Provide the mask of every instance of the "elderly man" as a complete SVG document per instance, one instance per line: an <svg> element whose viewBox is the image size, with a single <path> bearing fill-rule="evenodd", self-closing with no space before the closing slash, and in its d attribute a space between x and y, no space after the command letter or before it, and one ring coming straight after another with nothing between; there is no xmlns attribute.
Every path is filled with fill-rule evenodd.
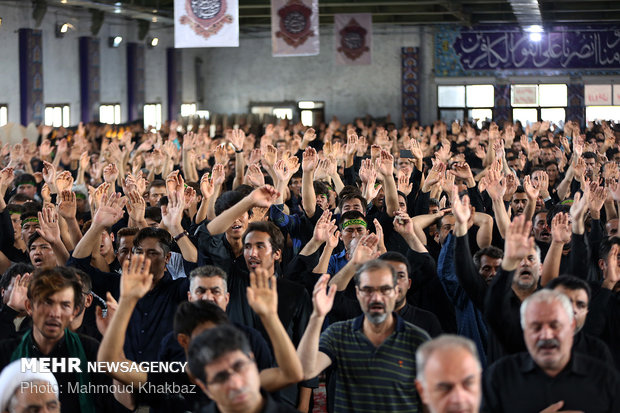
<svg viewBox="0 0 620 413"><path fill-rule="evenodd" d="M394 312L397 295L397 273L389 263L379 260L372 260L363 265L355 274L356 292L363 314L357 318L333 324L321 334L321 328L327 314L331 309L337 288L333 285L326 295L329 276L324 274L316 284L313 295L314 310L307 328L297 350L303 365L305 378L314 377L332 364L335 378L335 389L334 412L367 411L395 411L405 407L411 412L416 412L420 409L417 392L411 384L416 374L415 352L418 346L429 339L428 334L404 320Z"/></svg>
<svg viewBox="0 0 620 413"><path fill-rule="evenodd" d="M478 413L481 401L481 365L478 357L475 342L463 337L454 335L444 335L423 344L416 353L417 372L416 387L424 403L431 413L446 413L451 412Z"/></svg>
<svg viewBox="0 0 620 413"><path fill-rule="evenodd" d="M37 372L21 370L21 360L16 360L7 366L0 375L0 412L5 413L60 412L59 387L57 380L51 372L45 372L41 371L41 363L35 359L30 362L34 362L37 367Z"/></svg>
<svg viewBox="0 0 620 413"><path fill-rule="evenodd" d="M522 326L528 353L520 353L503 358L489 368L483 383L484 391L483 412L526 412L587 411L588 413L620 411L620 382L614 370L608 365L572 350L575 321L570 300L563 294L557 291L544 289L533 294L522 303L520 311Z"/></svg>

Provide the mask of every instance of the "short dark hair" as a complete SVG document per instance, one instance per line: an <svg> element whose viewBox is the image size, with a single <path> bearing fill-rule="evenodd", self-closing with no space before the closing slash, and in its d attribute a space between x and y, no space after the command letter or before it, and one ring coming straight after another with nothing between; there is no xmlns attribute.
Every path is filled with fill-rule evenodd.
<svg viewBox="0 0 620 413"><path fill-rule="evenodd" d="M30 252L31 245L38 239L40 238L43 239L41 235L37 232L34 232L29 238L27 242L27 251Z"/></svg>
<svg viewBox="0 0 620 413"><path fill-rule="evenodd" d="M32 175L27 173L23 173L16 177L15 176L14 184L16 188L24 184L30 184L36 187L37 185L35 177Z"/></svg>
<svg viewBox="0 0 620 413"><path fill-rule="evenodd" d="M161 208L158 206L147 206L145 209L145 213L144 215L145 219L147 218L159 223L161 222L162 218Z"/></svg>
<svg viewBox="0 0 620 413"><path fill-rule="evenodd" d="M22 204L9 203L6 207L10 214L22 214L24 210L24 208Z"/></svg>
<svg viewBox="0 0 620 413"><path fill-rule="evenodd" d="M49 297L54 294L68 287L72 288L74 292L74 308L81 308L83 304L82 285L76 273L67 267L53 267L55 268L37 269L33 272L31 280L28 287L27 297L33 303Z"/></svg>
<svg viewBox="0 0 620 413"><path fill-rule="evenodd" d="M20 202L31 202L33 201L32 198L31 198L26 195L22 193L16 193L9 198L9 203Z"/></svg>
<svg viewBox="0 0 620 413"><path fill-rule="evenodd" d="M245 240L248 234L252 232L263 232L268 234L270 238L271 247L274 252L278 250L284 251L285 241L284 237L280 229L276 225L269 221L257 221L249 224L247 229L241 238L245 244Z"/></svg>
<svg viewBox="0 0 620 413"><path fill-rule="evenodd" d="M583 158L586 159L593 159L596 161L598 161L598 157L596 153L592 152L584 152L582 155Z"/></svg>
<svg viewBox="0 0 620 413"><path fill-rule="evenodd" d="M328 186L324 183L320 181L313 181L313 186L315 193L316 196L323 195L329 196L329 190Z"/></svg>
<svg viewBox="0 0 620 413"><path fill-rule="evenodd" d="M235 351L240 351L249 357L253 357L250 345L246 336L240 331L232 325L225 324L204 331L191 341L188 353L188 366L190 371L193 376L205 383L207 382L205 367L209 364L225 355Z"/></svg>
<svg viewBox="0 0 620 413"><path fill-rule="evenodd" d="M393 286L397 286L397 274L393 266L383 260L379 259L374 259L363 264L355 273L354 278L355 286L359 287L360 283L360 278L363 273L367 271L371 271L387 269L391 272L393 280Z"/></svg>
<svg viewBox="0 0 620 413"><path fill-rule="evenodd" d="M31 264L29 264L18 262L19 263L14 263L4 272L0 278L0 288L5 290L10 286L12 279L18 275L22 275L26 273L31 273L34 268Z"/></svg>
<svg viewBox="0 0 620 413"><path fill-rule="evenodd" d="M408 278L411 274L411 269L409 261L403 254L397 251L387 251L377 258L380 260L387 261L392 261L402 263L406 265Z"/></svg>
<svg viewBox="0 0 620 413"><path fill-rule="evenodd" d="M478 270L480 269L482 256L487 256L494 259L498 259L503 258L503 250L494 246L489 246L479 250L474 254L473 259L475 265Z"/></svg>
<svg viewBox="0 0 620 413"><path fill-rule="evenodd" d="M367 210L367 202L365 198L360 194L356 192L351 192L344 195L342 195L339 203L339 207L340 211L342 211L344 204L344 202L349 201L354 199L358 199L361 203L363 210L364 214L366 214Z"/></svg>
<svg viewBox="0 0 620 413"><path fill-rule="evenodd" d="M221 213L230 208L242 200L246 196L241 193L237 191L226 191L219 196L216 201L214 205L215 213L218 217Z"/></svg>
<svg viewBox="0 0 620 413"><path fill-rule="evenodd" d="M191 302L184 302L179 305L176 310L173 322L173 329L175 334L183 334L190 336L199 325L207 322L211 322L217 325L228 323L228 318L224 310L212 302L205 300L198 300Z"/></svg>
<svg viewBox="0 0 620 413"><path fill-rule="evenodd" d="M601 259L606 260L613 245L620 245L620 238L616 237L611 237L613 238L604 238L601 242L599 248L599 259Z"/></svg>
<svg viewBox="0 0 620 413"><path fill-rule="evenodd" d="M134 236L138 233L140 229L137 227L126 227L128 228L123 228L118 231L115 240L116 248L118 249L120 242L121 238Z"/></svg>
<svg viewBox="0 0 620 413"><path fill-rule="evenodd" d="M203 265L205 266L198 267L194 269L190 272L189 277L190 283L194 278L199 277L211 278L212 277L219 277L223 279L225 284L227 283L228 279L227 273L221 268L213 265Z"/></svg>
<svg viewBox="0 0 620 413"><path fill-rule="evenodd" d="M563 275L558 277L551 280L545 287L545 288L554 290L557 286L561 286L571 291L582 290L586 292L589 303L591 296L591 288L589 284L585 281L577 277L570 275Z"/></svg>
<svg viewBox="0 0 620 413"><path fill-rule="evenodd" d="M156 187L164 187L166 186L166 182L164 180L160 179L154 179L150 184L148 188L147 192L150 191L151 188Z"/></svg>
<svg viewBox="0 0 620 413"><path fill-rule="evenodd" d="M166 230L159 228L146 227L140 230L136 235L134 239L134 247L138 245L143 241L148 238L156 238L165 255L169 253L172 240L171 236Z"/></svg>

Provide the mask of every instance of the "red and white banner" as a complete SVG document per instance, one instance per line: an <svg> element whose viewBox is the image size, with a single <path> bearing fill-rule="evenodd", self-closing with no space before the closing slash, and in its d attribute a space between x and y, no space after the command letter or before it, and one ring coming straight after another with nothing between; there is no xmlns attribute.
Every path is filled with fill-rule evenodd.
<svg viewBox="0 0 620 413"><path fill-rule="evenodd" d="M271 0L271 4L272 22L271 26L272 38L272 56L303 56L318 55L320 50L319 31L318 0Z"/></svg>
<svg viewBox="0 0 620 413"><path fill-rule="evenodd" d="M335 20L335 40L336 60L337 64L350 65L369 65L372 61L371 57L372 43L372 15L365 13L361 14L337 14L334 16Z"/></svg>
<svg viewBox="0 0 620 413"><path fill-rule="evenodd" d="M174 7L175 29L175 48L201 47L239 47L239 13L238 0L175 0Z"/></svg>

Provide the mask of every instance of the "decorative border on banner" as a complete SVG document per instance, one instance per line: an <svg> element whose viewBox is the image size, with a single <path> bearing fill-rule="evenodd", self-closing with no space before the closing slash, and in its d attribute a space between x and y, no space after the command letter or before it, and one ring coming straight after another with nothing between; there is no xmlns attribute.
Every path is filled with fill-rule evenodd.
<svg viewBox="0 0 620 413"><path fill-rule="evenodd" d="M225 24L229 24L233 22L233 16L226 14L227 6L227 0L211 0L210 5L219 5L219 10L214 14L204 18L196 14L197 10L192 6L193 0L185 0L185 10L188 15L181 16L180 21L181 24L189 25L196 34L205 38L206 39L218 33L223 28ZM204 10L200 12L204 14Z"/></svg>
<svg viewBox="0 0 620 413"><path fill-rule="evenodd" d="M510 102L511 102L511 86L508 84L494 84L494 98L493 119L498 125L506 121L510 121L512 118L511 114L512 114Z"/></svg>
<svg viewBox="0 0 620 413"><path fill-rule="evenodd" d="M504 77L508 76L605 75L620 75L620 58L617 51L620 46L620 30L618 26L604 25L572 27L554 27L544 34L541 42L531 43L518 26L479 26L472 29L461 28L451 25L440 25L435 27L434 51L435 55L435 73L437 77L466 76L491 76ZM468 70L463 64L467 64L473 68Z"/></svg>
<svg viewBox="0 0 620 413"><path fill-rule="evenodd" d="M301 0L289 0L286 4L278 10L277 15L279 18L279 30L275 33L275 37L283 39L289 46L296 48L305 43L308 38L315 35L312 25L312 9L304 4ZM301 18L303 21L303 27L299 27Z"/></svg>
<svg viewBox="0 0 620 413"><path fill-rule="evenodd" d="M566 120L577 121L581 127L585 127L585 92L583 83L571 83L567 85L567 99L568 105L566 109Z"/></svg>
<svg viewBox="0 0 620 413"><path fill-rule="evenodd" d="M20 75L20 120L23 125L27 125L32 122L39 124L43 122L44 103L43 96L43 59L42 32L39 30L27 29L19 29L19 53Z"/></svg>
<svg viewBox="0 0 620 413"><path fill-rule="evenodd" d="M402 115L404 122L408 125L420 119L420 72L419 47L403 47L401 50L401 63L402 72L401 83L402 87L401 91L402 101Z"/></svg>

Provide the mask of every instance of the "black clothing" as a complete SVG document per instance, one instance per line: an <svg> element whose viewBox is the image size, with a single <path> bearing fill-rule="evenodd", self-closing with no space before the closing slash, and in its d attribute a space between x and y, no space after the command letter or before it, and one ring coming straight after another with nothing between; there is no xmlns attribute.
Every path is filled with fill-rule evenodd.
<svg viewBox="0 0 620 413"><path fill-rule="evenodd" d="M620 412L620 382L616 373L611 367L597 360L581 354L573 353L568 365L553 379L539 368L528 353L520 353L503 358L488 368L483 377L483 401L482 412L515 413L538 412L563 399L564 404L561 410L574 410L592 413L607 413Z"/></svg>
<svg viewBox="0 0 620 413"><path fill-rule="evenodd" d="M53 372L54 375L57 380L60 390L59 399L63 412L80 412L80 405L79 400L80 390L75 390L80 384L78 373L70 372ZM78 354L70 354L64 336L62 337L49 354L44 354L40 351L33 338L32 340L33 344L30 353L30 358L39 358L43 357L56 358L78 357ZM91 398L95 405L97 412L121 412L127 410L114 400L113 393L103 393L91 394ZM20 344L22 337L5 340L0 341L0 371L10 363L12 354ZM84 335L78 334L80 340L86 357L86 362L93 362L97 360L97 354L99 343L92 338ZM94 385L104 385L111 386L113 380L103 373L98 373L88 372L90 382ZM80 366L83 372L87 371L87 366Z"/></svg>
<svg viewBox="0 0 620 413"><path fill-rule="evenodd" d="M263 409L259 412L264 413L292 413L299 411L285 404L275 401L268 393L261 389L261 394L265 402ZM212 403L204 409L201 410L201 412L208 413L219 413L220 411L215 403Z"/></svg>
<svg viewBox="0 0 620 413"><path fill-rule="evenodd" d="M19 313L4 303L1 307L0 307L0 340L22 337L24 333L30 329L32 325L32 321L30 317L26 315L19 326L17 330L14 321Z"/></svg>
<svg viewBox="0 0 620 413"><path fill-rule="evenodd" d="M604 342L596 337L586 333L582 329L574 336L573 349L576 352L599 360L610 366L613 366L614 360L608 347Z"/></svg>
<svg viewBox="0 0 620 413"><path fill-rule="evenodd" d="M235 257L231 246L227 240L225 234L211 235L207 228L208 222L205 220L198 228L195 235L197 239L197 247L199 254L198 265L214 265L224 270L229 277L235 271L243 270L247 268L243 254Z"/></svg>
<svg viewBox="0 0 620 413"><path fill-rule="evenodd" d="M274 361L269 346L261 334L257 330L238 323L231 323L245 334L250 344L259 371L274 366ZM184 350L178 342L176 338L176 334L172 331L163 338L158 356L158 361L179 361L183 362L187 361L186 355Z"/></svg>
<svg viewBox="0 0 620 413"><path fill-rule="evenodd" d="M189 288L189 278L183 278L173 280L169 273L165 271L165 274L145 296L138 301L131 317L127 330L124 348L125 354L128 359L137 362L157 360L158 352L161 341L173 328L173 320L178 304L187 300L187 292Z"/></svg>
<svg viewBox="0 0 620 413"><path fill-rule="evenodd" d="M186 372L178 372L174 373L148 373L146 382L133 390L134 399L137 405L150 405L152 413L184 413L194 411L199 411L201 407L212 403L203 391L196 385L191 382Z"/></svg>
<svg viewBox="0 0 620 413"><path fill-rule="evenodd" d="M404 320L424 330L433 338L442 334L441 326L437 317L432 313L408 304L410 303L405 303L405 305L398 313Z"/></svg>
<svg viewBox="0 0 620 413"><path fill-rule="evenodd" d="M615 293L598 285L592 285L592 297L590 305L590 309L586 323L584 327L584 331L603 340L611 351L615 362L616 370L620 372L620 293Z"/></svg>

